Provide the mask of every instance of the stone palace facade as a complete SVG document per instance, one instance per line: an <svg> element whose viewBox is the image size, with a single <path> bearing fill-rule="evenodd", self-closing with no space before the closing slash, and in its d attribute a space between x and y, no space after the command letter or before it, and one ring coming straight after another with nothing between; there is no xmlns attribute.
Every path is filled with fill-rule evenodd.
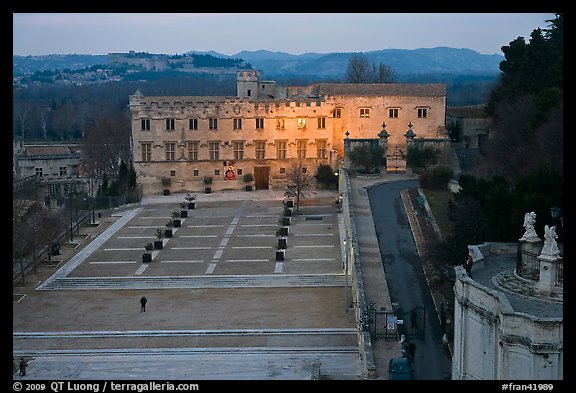
<svg viewBox="0 0 576 393"><path fill-rule="evenodd" d="M388 145L406 146L405 134L410 124L417 137L426 138L445 137L446 88L444 84L364 84L318 83L303 87L278 87L274 81L261 81L256 70L237 72L237 96L144 96L139 90L130 96L130 109L132 120L132 146L134 166L145 195L158 194L167 188L174 192L192 192L205 189L205 178L209 178L212 191L243 189L246 184L243 179L245 174L252 174L254 189L282 188L287 170L295 164L300 164L307 173L314 175L319 165L326 164L337 170L342 161L346 134L355 139L377 139L384 123L389 134Z"/></svg>

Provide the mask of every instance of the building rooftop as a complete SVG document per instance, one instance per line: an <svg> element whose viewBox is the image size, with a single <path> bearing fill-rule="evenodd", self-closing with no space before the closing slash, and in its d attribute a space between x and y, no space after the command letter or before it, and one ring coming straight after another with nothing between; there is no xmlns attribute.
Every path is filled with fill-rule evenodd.
<svg viewBox="0 0 576 393"><path fill-rule="evenodd" d="M69 146L57 145L37 145L35 146L29 145L25 147L25 155L30 156L39 156L62 155L68 155L75 154L75 152L72 152Z"/></svg>
<svg viewBox="0 0 576 393"><path fill-rule="evenodd" d="M320 95L345 95L384 96L446 96L446 84L399 84L391 83L369 84L343 83L321 83L316 86L316 92Z"/></svg>

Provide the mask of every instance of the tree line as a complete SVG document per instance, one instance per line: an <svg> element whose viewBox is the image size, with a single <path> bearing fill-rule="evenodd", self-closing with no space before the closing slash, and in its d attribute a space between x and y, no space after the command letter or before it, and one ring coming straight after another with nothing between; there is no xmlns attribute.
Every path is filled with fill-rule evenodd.
<svg viewBox="0 0 576 393"><path fill-rule="evenodd" d="M502 48L505 58L500 65L501 75L497 84L491 92L486 111L494 120L487 140L480 149L482 159L473 172L459 176L460 191L455 193L448 210L452 226L451 235L435 247L436 259L458 264L464 260L468 245L489 242L517 242L523 233L523 217L526 212L534 211L537 215L536 232L543 235L545 225L556 226L559 244L563 241L563 222L553 218L550 208L554 207L563 208L563 79L562 71L563 49L563 15L558 13L545 30L535 28L528 43L520 36Z"/></svg>

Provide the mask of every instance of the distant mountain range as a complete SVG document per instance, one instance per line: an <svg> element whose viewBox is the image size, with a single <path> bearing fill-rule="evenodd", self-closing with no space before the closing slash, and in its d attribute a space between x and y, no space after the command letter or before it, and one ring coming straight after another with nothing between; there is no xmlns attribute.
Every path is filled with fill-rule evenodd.
<svg viewBox="0 0 576 393"><path fill-rule="evenodd" d="M358 54L365 55L371 63L384 64L391 68L397 75L408 74L428 74L433 73L454 74L499 73L499 63L505 58L500 55L485 55L469 49L461 49L445 47L410 49L386 49L377 51L350 53L331 53L327 54L311 53L296 55L283 52L273 52L264 50L252 51L244 51L228 56L214 51L204 52L218 57L225 57L240 58L251 64L254 69L258 69L268 76L281 75L307 75L321 77L342 77L351 57Z"/></svg>
<svg viewBox="0 0 576 393"><path fill-rule="evenodd" d="M253 68L263 72L265 77L283 76L312 76L316 78L343 78L350 58L355 55L365 55L371 63L388 65L398 76L413 74L495 74L499 72L499 64L505 58L500 55L485 55L469 49L461 49L445 47L435 47L410 50L398 49L386 49L377 51L348 53L330 53L326 54L310 53L295 55L283 52L274 52L265 50L251 51L243 51L233 55L226 55L213 51L205 52L191 51L187 53L209 54L213 56L224 58L240 58L250 64ZM107 65L110 60L108 55L83 55L72 54L68 55L22 56L13 56L13 74L32 73L36 71L69 69L74 70L90 67L96 65Z"/></svg>

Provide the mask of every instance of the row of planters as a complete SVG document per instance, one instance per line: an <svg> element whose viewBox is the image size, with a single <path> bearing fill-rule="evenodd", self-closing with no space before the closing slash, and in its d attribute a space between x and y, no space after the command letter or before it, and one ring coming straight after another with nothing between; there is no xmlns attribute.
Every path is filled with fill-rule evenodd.
<svg viewBox="0 0 576 393"><path fill-rule="evenodd" d="M284 208L283 213L279 220L282 226L277 229L276 234L278 237L278 241L275 261L281 261L285 260L285 256L287 245L287 239L289 232L289 227L291 223L293 200L288 200L284 202Z"/></svg>
<svg viewBox="0 0 576 393"><path fill-rule="evenodd" d="M213 191L211 186L214 179L210 176L206 176L201 179L204 185L204 191L207 195ZM246 183L245 188L246 191L252 191L253 187L251 183L252 183L254 179L252 173L246 173L243 177L244 182ZM171 184L171 179L168 177L164 177L160 180L164 188L163 193L165 195L170 195L170 191L169 187ZM189 195L191 194L186 194Z"/></svg>
<svg viewBox="0 0 576 393"><path fill-rule="evenodd" d="M188 193L185 198L186 202L180 203L181 211L172 211L171 219L166 224L166 229L160 228L156 228L156 234L157 240L152 243L146 243L145 248L146 252L143 256L143 263L149 263L152 259L152 250L159 250L163 248L163 238L171 238L173 235L173 228L181 227L181 218L188 217L188 209L195 209L195 204L196 196Z"/></svg>

